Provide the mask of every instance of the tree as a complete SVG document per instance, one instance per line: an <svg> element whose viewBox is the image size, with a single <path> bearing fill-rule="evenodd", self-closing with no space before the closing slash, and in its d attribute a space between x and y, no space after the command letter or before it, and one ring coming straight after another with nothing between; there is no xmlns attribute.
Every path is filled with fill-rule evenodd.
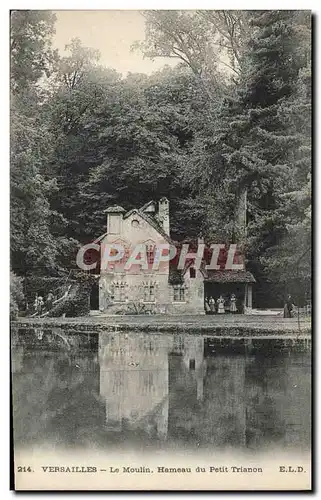
<svg viewBox="0 0 321 500"><path fill-rule="evenodd" d="M298 91L307 88L302 83L303 72L307 78L306 64L309 59L309 18L292 11L262 11L247 14L251 35L243 39L240 63L240 79L236 86L230 88L230 95L223 99L217 99L216 104L203 113L199 127L193 129L193 143L184 163L192 195L183 202L188 210L202 220L198 231L212 240L233 241L244 245L250 265L259 281L259 286L270 294L269 282L284 283L287 274L276 274L276 268L285 270L281 256L287 236L293 238L296 231L306 231L302 241L306 241L309 233L309 208L310 134L309 117L310 95L299 96ZM243 230L246 223L248 224L247 235ZM277 293L282 295L283 283ZM244 208L247 197L247 214Z"/></svg>
<svg viewBox="0 0 321 500"><path fill-rule="evenodd" d="M50 73L57 61L56 54L51 48L51 36L54 30L55 17L52 13L43 11L12 11L11 16L11 168L11 213L11 264L14 271L20 275L49 273L56 274L63 271L57 260L61 252L61 245L67 245L64 239L59 240L51 233L51 225L60 218L59 213L51 210L50 201L53 192L57 189L55 177L48 169L51 160L53 140L49 127L44 105L48 97L45 85L38 85L39 80Z"/></svg>
<svg viewBox="0 0 321 500"><path fill-rule="evenodd" d="M103 121L101 110L107 101L116 105L118 92L117 88L120 77L116 72L99 66L99 53L89 48L82 47L79 40L75 39L66 48L69 54L61 60L52 84L51 95L45 106L49 124L50 131L53 137L54 148L50 168L51 173L57 180L58 189L52 198L52 208L61 214L65 223L59 228L56 224L55 229L56 234L64 235L79 242L86 240L91 232L87 223L93 208L87 205L85 201L85 184L91 169L101 163L100 146L102 141L100 137L100 125Z"/></svg>
<svg viewBox="0 0 321 500"><path fill-rule="evenodd" d="M28 106L31 112L29 116L25 115L26 109L23 98L14 100L11 116L11 237L12 266L15 271L23 275L31 271L36 272L52 271L55 267L56 244L49 230L51 214L48 198L50 193L55 187L54 179L46 180L42 173L43 163L48 162L50 157L50 149L47 145L51 143L51 138L39 116L36 103L31 108L29 95Z"/></svg>
<svg viewBox="0 0 321 500"><path fill-rule="evenodd" d="M289 120L289 116L286 110L295 95L302 62L301 52L297 50L298 40L295 11L263 11L251 13L250 21L253 31L249 41L248 51L243 59L243 68L237 105L237 113L230 126L230 132L225 155L230 166L236 170L238 185L244 187L248 193L249 213L248 236L247 241L248 255L252 262L252 267L259 279L269 270L264 267L264 255L272 248L277 247L287 234L286 222L284 216L287 193L294 191L297 184L298 167L293 159L300 136L297 129Z"/></svg>
<svg viewBox="0 0 321 500"><path fill-rule="evenodd" d="M11 12L10 22L11 21L11 90L18 93L24 91L27 86L35 84L44 75L48 76L53 68L53 64L57 56L57 52L52 50L51 43L51 37L54 32L54 25L56 17L52 12L48 11L15 10Z"/></svg>
<svg viewBox="0 0 321 500"><path fill-rule="evenodd" d="M141 50L145 56L152 58L159 57L176 58L189 67L202 83L204 89L210 99L214 85L226 83L229 79L238 77L241 69L240 64L241 57L246 38L247 25L245 13L241 11L205 11L145 11L141 13L146 18L146 34L144 43L136 43L132 46Z"/></svg>
<svg viewBox="0 0 321 500"><path fill-rule="evenodd" d="M311 226L311 100L311 71L308 51L304 51L308 61L306 66L300 69L299 75L293 96L287 102L283 109L289 127L297 138L296 148L293 148L291 162L294 187L287 190L283 195L284 202L280 208L280 217L283 221L285 233L283 239L275 246L269 249L267 253L261 259L262 263L266 266L272 278L282 283L287 290L294 298L297 304L303 304L305 298L310 295L311 279L311 245L312 241Z"/></svg>

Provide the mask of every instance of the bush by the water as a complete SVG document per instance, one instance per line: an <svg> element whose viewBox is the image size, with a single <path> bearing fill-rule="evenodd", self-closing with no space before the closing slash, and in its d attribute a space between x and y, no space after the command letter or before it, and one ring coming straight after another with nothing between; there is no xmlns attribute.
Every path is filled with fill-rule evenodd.
<svg viewBox="0 0 321 500"><path fill-rule="evenodd" d="M87 282L83 283L79 283L73 284L68 296L61 302L54 306L48 316L53 317L61 317L64 313L66 317L76 317L89 315L90 309L90 299L91 283Z"/></svg>
<svg viewBox="0 0 321 500"><path fill-rule="evenodd" d="M28 303L32 306L36 296L41 295L45 300L50 291L54 294L56 300L60 298L69 290L67 297L62 300L52 307L48 315L50 317L60 317L63 315L70 317L84 316L89 314L90 310L90 295L93 284L96 282L96 278L92 276L79 273L71 278L67 276L63 277L28 277L25 282L26 294Z"/></svg>
<svg viewBox="0 0 321 500"><path fill-rule="evenodd" d="M13 318L17 317L19 310L23 309L25 299L24 295L23 284L23 279L11 271L10 274L10 317Z"/></svg>

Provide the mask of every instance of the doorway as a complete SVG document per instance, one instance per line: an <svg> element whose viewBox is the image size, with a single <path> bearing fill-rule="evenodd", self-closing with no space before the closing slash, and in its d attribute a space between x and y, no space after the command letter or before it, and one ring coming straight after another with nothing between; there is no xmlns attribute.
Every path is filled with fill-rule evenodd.
<svg viewBox="0 0 321 500"><path fill-rule="evenodd" d="M98 281L96 281L92 286L90 296L90 310L99 310L99 288Z"/></svg>
<svg viewBox="0 0 321 500"><path fill-rule="evenodd" d="M221 294L225 302L225 312L229 312L230 306L230 298L233 293L236 297L236 303L237 313L243 313L244 311L245 285L242 283L226 283L204 282L204 298L209 300L210 296L214 298L216 303Z"/></svg>

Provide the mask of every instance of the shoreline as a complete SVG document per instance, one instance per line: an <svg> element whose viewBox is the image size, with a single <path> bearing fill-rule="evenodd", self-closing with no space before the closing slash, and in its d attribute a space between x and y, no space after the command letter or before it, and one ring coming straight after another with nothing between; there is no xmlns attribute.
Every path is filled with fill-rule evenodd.
<svg viewBox="0 0 321 500"><path fill-rule="evenodd" d="M311 321L305 317L298 322L297 318L288 319L265 316L247 316L218 318L214 316L190 316L185 318L170 316L164 317L160 315L148 316L129 315L123 316L90 316L74 318L19 318L11 322L12 331L36 329L50 330L58 328L69 334L86 333L138 332L153 333L164 333L173 334L177 333L198 334L204 334L216 337L233 337L237 338L246 337L275 338L311 338Z"/></svg>

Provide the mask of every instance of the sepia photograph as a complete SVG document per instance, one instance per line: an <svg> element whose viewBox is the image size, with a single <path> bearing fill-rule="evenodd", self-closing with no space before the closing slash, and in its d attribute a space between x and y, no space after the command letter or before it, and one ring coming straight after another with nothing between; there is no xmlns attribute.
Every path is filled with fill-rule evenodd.
<svg viewBox="0 0 321 500"><path fill-rule="evenodd" d="M311 491L312 487L312 325L312 207L312 12L308 10L10 10L10 21L10 250L11 490L26 491Z"/></svg>

